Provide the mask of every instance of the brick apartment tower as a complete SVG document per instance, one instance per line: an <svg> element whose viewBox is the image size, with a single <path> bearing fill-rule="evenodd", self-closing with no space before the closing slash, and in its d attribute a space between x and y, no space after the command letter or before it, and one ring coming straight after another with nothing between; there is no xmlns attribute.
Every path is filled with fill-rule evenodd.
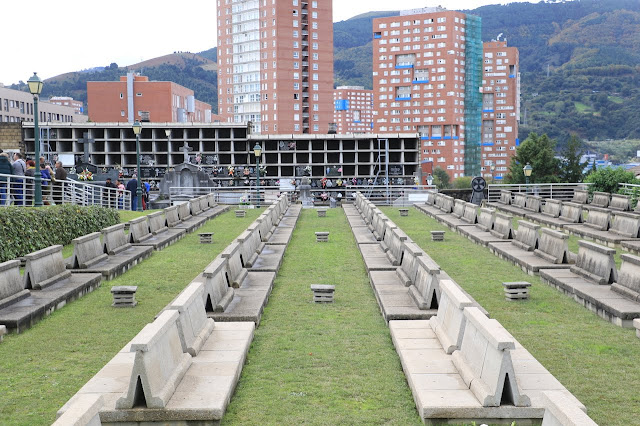
<svg viewBox="0 0 640 426"><path fill-rule="evenodd" d="M332 0L218 0L218 92L219 113L223 121L239 123L252 121L254 131L265 134L319 133L326 134L333 119L333 41Z"/></svg>
<svg viewBox="0 0 640 426"><path fill-rule="evenodd" d="M485 178L500 180L507 174L510 160L519 144L518 133L520 114L520 89L519 52L517 48L507 46L507 41L494 41L484 42L484 76L482 84L483 101L482 114L482 173Z"/></svg>
<svg viewBox="0 0 640 426"><path fill-rule="evenodd" d="M334 91L334 119L337 134L369 133L372 131L373 117L373 90L365 90L363 86L339 86Z"/></svg>
<svg viewBox="0 0 640 426"><path fill-rule="evenodd" d="M382 133L391 132L419 132L421 139L420 161L424 164L431 162L434 169L439 166L448 172L451 178L480 175L480 142L482 100L480 91L482 76L482 58L481 21L478 17L455 11L448 11L441 8L425 8L400 12L400 16L373 19L373 75L374 101L377 106L377 114L374 118L374 131Z"/></svg>

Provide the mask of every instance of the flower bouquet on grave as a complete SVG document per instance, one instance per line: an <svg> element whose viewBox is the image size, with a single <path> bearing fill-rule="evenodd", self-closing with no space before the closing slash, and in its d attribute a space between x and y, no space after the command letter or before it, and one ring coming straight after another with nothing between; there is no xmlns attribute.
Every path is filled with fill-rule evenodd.
<svg viewBox="0 0 640 426"><path fill-rule="evenodd" d="M259 168L260 176L266 176L267 174L267 166L261 165Z"/></svg>
<svg viewBox="0 0 640 426"><path fill-rule="evenodd" d="M292 179L290 182L291 185L295 187L296 185L297 184L295 179Z"/></svg>
<svg viewBox="0 0 640 426"><path fill-rule="evenodd" d="M307 165L303 170L306 175L309 176L310 176L312 171L312 167L309 165Z"/></svg>
<svg viewBox="0 0 640 426"><path fill-rule="evenodd" d="M78 180L83 181L93 181L93 176L92 172L91 172L86 169L85 169L79 174L78 175Z"/></svg>
<svg viewBox="0 0 640 426"><path fill-rule="evenodd" d="M245 191L241 197L240 198L240 204L243 205L248 205L249 203L250 198L248 192Z"/></svg>
<svg viewBox="0 0 640 426"><path fill-rule="evenodd" d="M329 193L324 192L320 194L320 197L322 201L327 201L329 197L328 194Z"/></svg>
<svg viewBox="0 0 640 426"><path fill-rule="evenodd" d="M229 176L233 177L235 172L235 168L232 166L228 166L227 168Z"/></svg>

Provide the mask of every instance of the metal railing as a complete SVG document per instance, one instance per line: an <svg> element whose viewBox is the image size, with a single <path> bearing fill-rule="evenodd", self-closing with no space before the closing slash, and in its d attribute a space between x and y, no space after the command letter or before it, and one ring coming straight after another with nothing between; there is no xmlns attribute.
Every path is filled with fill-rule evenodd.
<svg viewBox="0 0 640 426"><path fill-rule="evenodd" d="M619 183L619 188L620 186L619 192L632 198L640 198L640 184Z"/></svg>
<svg viewBox="0 0 640 426"><path fill-rule="evenodd" d="M63 181L42 180L42 194L43 204L50 205L70 204L86 206L95 205L123 210L131 210L131 192L68 179ZM10 205L22 207L28 207L33 206L34 200L35 178L28 176L20 176L0 174L0 207L5 207Z"/></svg>
<svg viewBox="0 0 640 426"><path fill-rule="evenodd" d="M507 190L513 192L522 192L548 199L555 199L563 201L567 201L572 200L575 189L586 190L591 184L589 183L539 183L535 184L488 184L488 202L495 202L500 200L500 190Z"/></svg>
<svg viewBox="0 0 640 426"><path fill-rule="evenodd" d="M420 202L426 202L427 190L435 190L436 186L380 185L349 185L339 187L323 188L311 187L310 192L314 205L321 206L342 202L353 202L355 198L355 193L359 191L367 194L367 198L376 204L381 205L407 206ZM170 187L169 201L171 205L199 196L213 193L216 201L221 204L242 205L242 204L255 205L258 197L255 186L251 187ZM300 197L300 190L296 187L260 186L260 205L267 205L275 201L280 194L286 192L291 202L296 202Z"/></svg>

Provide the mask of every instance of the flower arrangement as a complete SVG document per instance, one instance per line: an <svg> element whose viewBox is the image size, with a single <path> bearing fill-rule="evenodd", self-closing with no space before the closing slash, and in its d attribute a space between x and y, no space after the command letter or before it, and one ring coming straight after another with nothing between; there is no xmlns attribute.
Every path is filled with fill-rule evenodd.
<svg viewBox="0 0 640 426"><path fill-rule="evenodd" d="M306 165L308 166L304 167L304 172L309 174L310 175L312 171L312 167L310 165Z"/></svg>
<svg viewBox="0 0 640 426"><path fill-rule="evenodd" d="M227 167L228 173L230 176L234 176L235 170L236 169L232 166L229 166Z"/></svg>
<svg viewBox="0 0 640 426"><path fill-rule="evenodd" d="M86 169L85 169L79 174L78 175L78 179L81 181L93 181L93 176L92 172L91 172Z"/></svg>
<svg viewBox="0 0 640 426"><path fill-rule="evenodd" d="M328 197L328 193L324 192L320 194L320 197L322 201L327 201Z"/></svg>
<svg viewBox="0 0 640 426"><path fill-rule="evenodd" d="M294 179L293 178L290 182L290 184L294 186L295 188L296 184L296 180Z"/></svg>
<svg viewBox="0 0 640 426"><path fill-rule="evenodd" d="M249 168L245 168L243 171L243 173L245 176L249 176L250 172Z"/></svg>
<svg viewBox="0 0 640 426"><path fill-rule="evenodd" d="M267 166L263 165L262 164L259 168L260 175L262 176L266 176L267 174Z"/></svg>

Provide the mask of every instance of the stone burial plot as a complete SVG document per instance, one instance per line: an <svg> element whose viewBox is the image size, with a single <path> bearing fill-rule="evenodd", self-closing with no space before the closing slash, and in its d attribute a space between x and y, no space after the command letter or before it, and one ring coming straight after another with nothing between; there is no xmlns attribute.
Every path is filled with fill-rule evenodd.
<svg viewBox="0 0 640 426"><path fill-rule="evenodd" d="M513 216L505 215L504 213L496 212L492 209L485 208L481 208L478 218L478 223L474 226L461 226L457 228L458 232L475 243L486 247L490 242L503 242L512 238L511 220Z"/></svg>
<svg viewBox="0 0 640 426"><path fill-rule="evenodd" d="M528 213L531 212L525 209L527 202L527 194L520 192L514 192L510 194L513 198L511 204L507 204L502 202L495 203L491 203L489 207L494 207L499 210L512 215L523 217ZM501 190L501 192L501 202L503 199ZM505 202L507 197L505 194L504 198Z"/></svg>
<svg viewBox="0 0 640 426"><path fill-rule="evenodd" d="M102 241L100 232L95 232L72 240L74 249L72 257L68 261L67 268L78 273L100 273L105 280L110 280L122 274L126 271L151 255L153 251L153 247L142 247L132 253L128 253L110 254L106 252Z"/></svg>
<svg viewBox="0 0 640 426"><path fill-rule="evenodd" d="M67 270L62 254L62 245L55 245L26 255L26 264L24 277L20 277L19 270L20 261L16 260L10 261L0 264L0 325L5 325L8 330L19 333L32 326L39 320L72 301L96 289L101 284L102 274L98 273L75 273Z"/></svg>
<svg viewBox="0 0 640 426"><path fill-rule="evenodd" d="M166 221L164 212L157 212L144 216L129 221L129 242L136 246L150 246L155 250L161 250L174 243L186 235L186 230L182 228L170 228L165 226Z"/></svg>
<svg viewBox="0 0 640 426"><path fill-rule="evenodd" d="M585 238L590 239L598 243L614 247L624 241L640 241L640 215L624 212L592 208L588 214L586 223L582 225L578 225L566 226L564 229L570 233ZM611 225L606 229L607 224Z"/></svg>
<svg viewBox="0 0 640 426"><path fill-rule="evenodd" d="M99 410L100 421L107 424L156 423L188 424L192 423L213 424L221 420L237 383L253 336L254 326L253 322L238 322L216 323L206 316L202 298L203 284L197 283L186 288L152 323L148 324L104 367L67 402L58 412L58 416L63 416L74 407L81 398L91 395L101 395L103 404Z"/></svg>
<svg viewBox="0 0 640 426"><path fill-rule="evenodd" d="M192 209L191 201L186 201L177 205L177 213L179 222L173 225L168 225L171 227L185 229L189 233L203 226L208 219L205 215L199 215L201 211L200 208L200 203L195 201L193 203L193 212Z"/></svg>
<svg viewBox="0 0 640 426"><path fill-rule="evenodd" d="M591 201L587 204L583 205L585 210L589 211L593 208L598 208L605 209L609 206L611 194L606 192L598 192L593 192Z"/></svg>
<svg viewBox="0 0 640 426"><path fill-rule="evenodd" d="M575 265L568 270L554 270L540 269L541 280L571 297L576 301L602 318L622 327L631 328L633 319L640 317L640 258L625 254L621 255L622 263L619 273L616 269L614 257L616 250L585 241L579 241L579 250Z"/></svg>
<svg viewBox="0 0 640 426"><path fill-rule="evenodd" d="M433 217L437 214L440 214L441 212L439 208L441 201L442 194L435 192L437 191L429 190L427 192L427 198L426 202L422 204L416 203L414 205L418 210L427 215Z"/></svg>
<svg viewBox="0 0 640 426"><path fill-rule="evenodd" d="M443 223L452 230L456 230L462 227L474 226L477 222L477 206L474 204L456 198L454 206L454 210L451 214L445 215L438 215L435 217L437 221Z"/></svg>
<svg viewBox="0 0 640 426"><path fill-rule="evenodd" d="M212 219L223 213L228 210L229 210L230 206L226 206L218 205L215 201L214 194L210 193L209 194L201 196L197 198L200 204L200 208L201 212L200 215L208 219Z"/></svg>
<svg viewBox="0 0 640 426"><path fill-rule="evenodd" d="M393 321L389 323L392 339L411 389L419 415L425 423L481 421L485 423L526 420L540 420L544 417L549 402L544 398L543 392L556 391L573 405L584 411L584 406L572 395L496 321L487 318L455 284L447 280L441 280L440 285L442 297L437 314L427 321L423 320Z"/></svg>
<svg viewBox="0 0 640 426"><path fill-rule="evenodd" d="M539 237L538 232L540 226L521 220L515 238L512 242L498 242L489 244L490 251L501 258L512 262L530 275L537 274L540 269L570 269L571 254L568 249L568 235L544 227Z"/></svg>

